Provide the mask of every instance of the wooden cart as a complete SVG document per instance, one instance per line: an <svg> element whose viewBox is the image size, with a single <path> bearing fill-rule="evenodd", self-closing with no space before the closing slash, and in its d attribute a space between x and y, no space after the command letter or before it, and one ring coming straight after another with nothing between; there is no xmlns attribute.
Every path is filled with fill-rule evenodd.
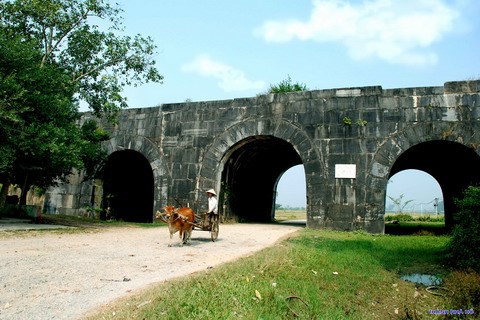
<svg viewBox="0 0 480 320"><path fill-rule="evenodd" d="M193 225L193 230L210 231L211 239L214 243L217 240L219 232L219 215L217 214L209 214L209 216L206 223L203 217L197 217L196 215L194 223L187 222Z"/></svg>

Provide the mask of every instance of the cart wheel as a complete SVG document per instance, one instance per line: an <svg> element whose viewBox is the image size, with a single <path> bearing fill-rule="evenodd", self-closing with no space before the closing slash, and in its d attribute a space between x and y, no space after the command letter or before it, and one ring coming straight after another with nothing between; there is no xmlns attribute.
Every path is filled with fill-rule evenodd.
<svg viewBox="0 0 480 320"><path fill-rule="evenodd" d="M219 231L219 224L218 219L214 219L212 222L211 229L210 234L211 232L211 238L214 243L217 240Z"/></svg>

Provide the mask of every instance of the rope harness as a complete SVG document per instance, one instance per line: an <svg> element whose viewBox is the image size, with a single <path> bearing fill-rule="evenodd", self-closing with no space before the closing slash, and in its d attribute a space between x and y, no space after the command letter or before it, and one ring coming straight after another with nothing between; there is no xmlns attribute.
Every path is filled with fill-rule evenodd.
<svg viewBox="0 0 480 320"><path fill-rule="evenodd" d="M164 223L174 222L180 219L184 222L186 222L191 223L186 220L189 219L185 216L181 214L175 209L171 214L169 213L162 213L159 212L156 216L160 218ZM176 218L172 219L175 215L177 216ZM167 214L170 216L167 219Z"/></svg>

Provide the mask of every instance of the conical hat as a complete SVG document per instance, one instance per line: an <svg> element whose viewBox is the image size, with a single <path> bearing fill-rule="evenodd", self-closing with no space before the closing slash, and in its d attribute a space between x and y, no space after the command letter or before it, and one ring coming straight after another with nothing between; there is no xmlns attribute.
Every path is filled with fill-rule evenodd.
<svg viewBox="0 0 480 320"><path fill-rule="evenodd" d="M206 191L206 193L210 193L216 196L217 195L215 191L212 189L210 189Z"/></svg>

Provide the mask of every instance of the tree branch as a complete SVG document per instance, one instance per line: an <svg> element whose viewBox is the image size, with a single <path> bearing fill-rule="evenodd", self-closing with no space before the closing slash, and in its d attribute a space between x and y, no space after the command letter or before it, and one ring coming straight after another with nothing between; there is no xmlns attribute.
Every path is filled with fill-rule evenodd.
<svg viewBox="0 0 480 320"><path fill-rule="evenodd" d="M134 56L131 56L124 59L120 59L122 58L106 61L105 63L97 65L97 66L84 73L81 73L78 77L74 77L72 81L77 82L86 77L99 70L106 68L106 67L114 65L123 61L125 61L125 62L131 59Z"/></svg>
<svg viewBox="0 0 480 320"><path fill-rule="evenodd" d="M50 38L51 40L49 48L51 49L46 48L46 50L44 56L43 55L41 66L43 66L54 51L60 44L71 32L73 30L78 26L87 18L90 11L90 10L87 9L80 17L77 21L71 24L71 25L58 40L59 41L56 41L54 45L52 45L53 37L53 26L51 29L51 36Z"/></svg>

